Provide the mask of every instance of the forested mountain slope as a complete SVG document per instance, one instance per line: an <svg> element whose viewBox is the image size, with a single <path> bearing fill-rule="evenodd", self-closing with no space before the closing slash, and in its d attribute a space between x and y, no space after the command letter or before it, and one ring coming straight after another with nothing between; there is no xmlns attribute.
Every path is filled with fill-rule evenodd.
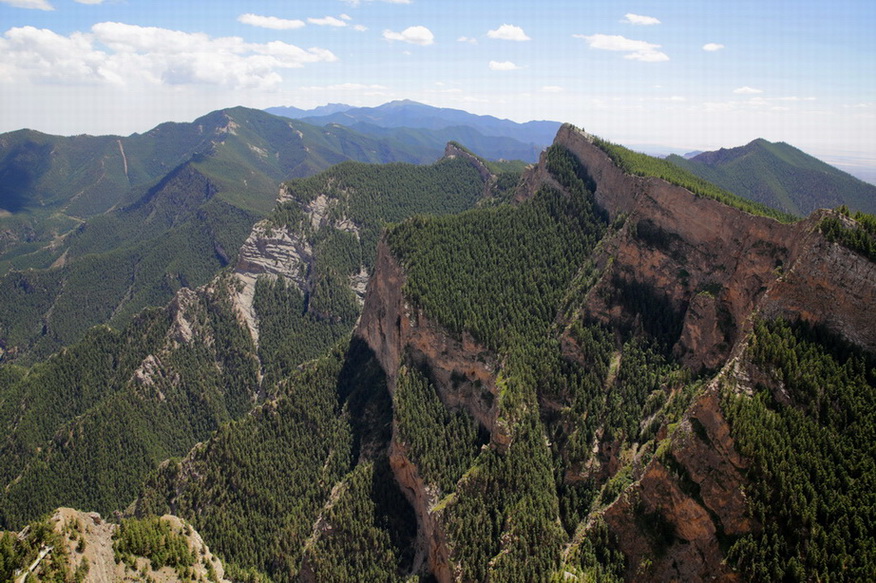
<svg viewBox="0 0 876 583"><path fill-rule="evenodd" d="M773 143L758 138L745 146L702 153L689 159L672 154L667 160L696 175L738 195L797 216L806 216L816 209L838 207L844 204L853 210L876 214L876 188L785 143Z"/></svg>
<svg viewBox="0 0 876 583"><path fill-rule="evenodd" d="M311 174L347 159L376 163L399 161L425 163L438 158L432 151L366 136L341 126L326 129L244 108L217 111L189 123L166 123L146 133L123 137L56 137L25 130L0 136L0 237L0 329L0 348L8 358L41 358L78 339L87 327L105 322L120 327L145 306L164 305L178 288L205 285L221 267L231 264L254 223L273 210L280 181Z"/></svg>
<svg viewBox="0 0 876 583"><path fill-rule="evenodd" d="M277 385L303 361L319 356L351 331L361 310L361 296L373 264L377 238L384 224L418 214L460 212L499 192L498 181L478 159L450 146L447 158L432 165L344 163L313 177L285 182L279 206L251 232L237 262L199 289L180 288L169 306L144 310L119 332L103 325L92 329L77 343L29 369L8 364L0 368L0 419L5 437L0 442L0 525L18 526L61 504L109 513L130 503L145 474L166 458L183 454L226 422L239 418L277 391Z"/></svg>
<svg viewBox="0 0 876 583"><path fill-rule="evenodd" d="M240 578L285 581L405 580L409 574L437 581L642 580L857 580L873 572L874 524L872 445L874 377L876 266L859 248L826 239L833 223L852 240L874 236L870 225L833 212L791 225L746 212L657 178L626 174L611 160L628 154L566 125L538 165L525 175L512 205L491 206L442 217L417 217L390 228L378 247L363 313L351 342L288 376L273 401L239 423L225 428L183 460L167 464L145 484L134 512L144 515L172 510L193 521ZM235 527L240 516L249 516L244 532ZM742 208L749 203L719 197Z"/></svg>
<svg viewBox="0 0 876 583"><path fill-rule="evenodd" d="M141 519L171 512L190 522L225 564L228 577L243 581L846 581L868 580L876 568L876 452L873 438L876 406L876 218L825 210L797 223L734 195L565 125L553 144L512 190L488 165L453 145L450 159L422 169L344 164L320 176L287 184L277 212L255 227L234 270L202 290L178 294L208 308L181 320L172 307L140 316L140 336L121 335L136 351L102 359L108 378L133 379L121 393L175 408L181 388L198 386L204 393L226 378L256 379L225 398L226 410L252 394L250 413L223 424L181 458L168 459L138 483L139 496L125 512ZM53 483L59 451L74 451L83 415L41 435L52 442L9 483L6 521L25 522L16 512L26 484ZM318 339L329 350L298 366L306 327L330 331ZM341 334L355 305L361 272L371 275L352 337ZM34 372L5 366L5 387L25 392ZM235 344L220 343L206 334L223 323ZM83 377L91 367L68 351L49 363L78 362ZM206 351L204 359L184 360L176 345ZM15 392L0 397L13 411L22 408ZM187 374L203 379L199 385L176 382ZM416 207L403 194L423 193ZM395 184L401 199L386 197Z"/></svg>

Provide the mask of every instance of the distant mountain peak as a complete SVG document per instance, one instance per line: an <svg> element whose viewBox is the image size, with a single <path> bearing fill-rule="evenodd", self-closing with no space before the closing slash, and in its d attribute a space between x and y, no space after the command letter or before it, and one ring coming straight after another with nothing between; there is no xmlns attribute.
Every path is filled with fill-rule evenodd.
<svg viewBox="0 0 876 583"><path fill-rule="evenodd" d="M344 110L327 113L319 108L307 112L294 108L268 108L267 112L297 119L319 126L326 126L333 123L367 131L379 128L383 130L407 128L423 132L443 131L440 140L442 149L445 142L454 140L464 143L471 148L478 149L465 138L474 132L480 137L512 139L533 152L526 157L527 162L534 162L541 150L552 142L561 124L553 121L532 121L521 123L488 115L477 115L458 109L437 107L408 99L400 99L372 107L348 107ZM479 154L491 159L508 158L507 153L492 153L479 150ZM457 134L445 135L451 127ZM365 123L370 129L364 129Z"/></svg>
<svg viewBox="0 0 876 583"><path fill-rule="evenodd" d="M692 157L671 156L669 160L685 169L738 195L799 216L806 216L818 208L834 208L844 204L855 210L871 213L876 212L876 188L820 160L785 142L771 142L763 138L756 138L745 145L701 153Z"/></svg>

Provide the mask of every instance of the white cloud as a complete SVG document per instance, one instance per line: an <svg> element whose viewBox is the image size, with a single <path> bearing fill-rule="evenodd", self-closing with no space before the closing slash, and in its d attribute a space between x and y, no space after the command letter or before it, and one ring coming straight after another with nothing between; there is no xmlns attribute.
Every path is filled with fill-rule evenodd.
<svg viewBox="0 0 876 583"><path fill-rule="evenodd" d="M637 51L624 56L625 59L636 60L643 62L664 62L669 60L669 56L664 53L659 51Z"/></svg>
<svg viewBox="0 0 876 583"><path fill-rule="evenodd" d="M35 9L49 11L54 10L54 7L46 0L0 0L3 3L8 4L14 7L29 9Z"/></svg>
<svg viewBox="0 0 876 583"><path fill-rule="evenodd" d="M579 35L577 34L572 36L585 40L591 48L595 49L613 51L624 52L629 53L623 57L632 60L637 60L645 62L660 62L670 60L667 54L657 50L662 46L644 41L629 39L619 35L607 35L603 34L587 35Z"/></svg>
<svg viewBox="0 0 876 583"><path fill-rule="evenodd" d="M74 0L78 3L91 5L95 5L103 3L106 0Z"/></svg>
<svg viewBox="0 0 876 583"><path fill-rule="evenodd" d="M353 19L348 15L344 13L338 16L343 20L347 20L348 21Z"/></svg>
<svg viewBox="0 0 876 583"><path fill-rule="evenodd" d="M733 94L748 95L753 95L763 93L762 89L758 89L747 86L744 86L733 90Z"/></svg>
<svg viewBox="0 0 876 583"><path fill-rule="evenodd" d="M714 43L708 43L702 46L702 50L709 52L713 52L721 50L725 48L724 44Z"/></svg>
<svg viewBox="0 0 876 583"><path fill-rule="evenodd" d="M52 31L27 26L8 30L0 40L0 51L4 56L4 81L15 82L31 79L62 84L73 84L77 82L92 83L109 79L102 69L105 53L95 50L90 39L81 33L74 33L68 37L56 34Z"/></svg>
<svg viewBox="0 0 876 583"><path fill-rule="evenodd" d="M362 32L366 31L369 29L365 26L360 24L356 24L352 27L354 31Z"/></svg>
<svg viewBox="0 0 876 583"><path fill-rule="evenodd" d="M495 30L489 30L487 33L488 38L515 41L528 41L532 39L526 35L522 28L514 25L507 24L503 24Z"/></svg>
<svg viewBox="0 0 876 583"><path fill-rule="evenodd" d="M622 21L620 21L628 24L648 26L649 25L656 25L661 23L661 21L655 17L639 15L631 13L627 13Z"/></svg>
<svg viewBox="0 0 876 583"><path fill-rule="evenodd" d="M489 63L489 69L496 71L506 71L517 70L521 68L514 63L510 61L504 61L500 62L491 60Z"/></svg>
<svg viewBox="0 0 876 583"><path fill-rule="evenodd" d="M344 27L348 24L343 20L331 16L327 16L323 18L308 18L308 22L315 25L321 26Z"/></svg>
<svg viewBox="0 0 876 583"><path fill-rule="evenodd" d="M336 61L337 57L330 51L320 48L305 49L279 41L262 44L247 43L239 37L212 38L202 33L191 33L154 27L144 27L113 22L102 22L94 25L89 33L75 32L68 36L60 35L50 30L31 27L12 28L0 38L0 51L4 56L4 82L28 81L49 84L90 85L108 84L122 86L141 84L168 85L214 85L237 89L272 89L282 82L281 71L314 63Z"/></svg>
<svg viewBox="0 0 876 583"><path fill-rule="evenodd" d="M475 45L479 43L478 42L476 38L470 37L462 36L457 39L457 42L461 42Z"/></svg>
<svg viewBox="0 0 876 583"><path fill-rule="evenodd" d="M241 23L257 27L278 30L290 30L304 27L305 23L301 20L293 20L283 19L272 16L262 16L250 13L239 15L237 19Z"/></svg>
<svg viewBox="0 0 876 583"><path fill-rule="evenodd" d="M434 40L434 35L429 29L423 26L411 26L400 32L395 32L388 30L383 31L383 38L392 41L399 41L424 46L433 44Z"/></svg>
<svg viewBox="0 0 876 583"><path fill-rule="evenodd" d="M545 86L540 89L541 92L546 93L560 93L564 91L564 88L560 86Z"/></svg>

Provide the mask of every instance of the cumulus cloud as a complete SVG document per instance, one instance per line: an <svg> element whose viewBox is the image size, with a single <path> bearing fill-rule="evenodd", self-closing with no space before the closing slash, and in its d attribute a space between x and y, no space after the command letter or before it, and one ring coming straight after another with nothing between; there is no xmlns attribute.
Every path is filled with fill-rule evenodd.
<svg viewBox="0 0 876 583"><path fill-rule="evenodd" d="M546 93L560 93L564 91L564 88L560 86L543 86L540 90L541 92Z"/></svg>
<svg viewBox="0 0 876 583"><path fill-rule="evenodd" d="M576 35L572 36L585 40L591 48L595 49L613 51L624 52L628 53L623 57L632 60L636 60L644 62L660 62L670 60L667 54L657 50L662 46L644 41L629 39L619 35L607 35L603 34L587 35Z"/></svg>
<svg viewBox="0 0 876 583"><path fill-rule="evenodd" d="M759 94L763 93L763 90L746 86L744 86L733 90L734 95L735 94L748 95L752 95Z"/></svg>
<svg viewBox="0 0 876 583"><path fill-rule="evenodd" d="M211 37L202 33L191 33L155 27L145 27L114 22L102 22L94 25L88 33L75 32L68 36L60 35L50 30L27 26L9 29L0 39L0 51L4 56L4 82L29 81L37 83L91 85L106 83L121 85L144 83L167 85L202 84L238 88L270 89L282 82L281 71L320 62L334 62L338 59L330 50L319 48L304 49L278 40L263 44L248 43L238 37Z"/></svg>
<svg viewBox="0 0 876 583"><path fill-rule="evenodd" d="M708 43L702 46L703 51L712 52L718 51L726 47L722 44L716 43Z"/></svg>
<svg viewBox="0 0 876 583"><path fill-rule="evenodd" d="M16 7L28 9L35 9L47 11L54 10L54 7L46 0L0 0L0 3L4 3Z"/></svg>
<svg viewBox="0 0 876 583"><path fill-rule="evenodd" d="M305 23L301 20L295 20L283 19L272 16L263 16L250 13L239 15L237 19L241 23L257 27L278 30L290 30L304 27Z"/></svg>
<svg viewBox="0 0 876 583"><path fill-rule="evenodd" d="M500 62L491 60L489 63L489 69L496 71L507 71L516 70L520 68L514 63L510 61L504 61Z"/></svg>
<svg viewBox="0 0 876 583"><path fill-rule="evenodd" d="M389 30L383 31L383 38L392 41L399 41L424 46L434 44L434 35L429 29L423 26L411 26L400 32L396 32Z"/></svg>
<svg viewBox="0 0 876 583"><path fill-rule="evenodd" d="M308 18L308 22L315 25L321 26L344 27L348 24L343 20L331 16L327 16L323 18Z"/></svg>
<svg viewBox="0 0 876 583"><path fill-rule="evenodd" d="M661 24L661 21L655 17L639 15L631 13L627 13L624 18L621 22L634 25L642 25L644 26Z"/></svg>
<svg viewBox="0 0 876 583"><path fill-rule="evenodd" d="M532 39L526 35L522 28L514 25L507 24L503 24L495 30L489 30L487 33L488 38L515 41L528 41Z"/></svg>
<svg viewBox="0 0 876 583"><path fill-rule="evenodd" d="M471 44L478 44L478 42L476 38L464 36L462 36L457 39L457 42L459 42Z"/></svg>

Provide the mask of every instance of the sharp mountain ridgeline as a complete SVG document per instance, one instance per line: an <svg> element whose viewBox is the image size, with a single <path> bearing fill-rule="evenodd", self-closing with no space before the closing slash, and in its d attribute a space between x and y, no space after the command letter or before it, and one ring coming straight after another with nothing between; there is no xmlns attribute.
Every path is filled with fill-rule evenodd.
<svg viewBox="0 0 876 583"><path fill-rule="evenodd" d="M275 167L279 142L257 142L257 120L286 138L311 131L307 123L227 109L221 141L204 128L162 128L211 134L210 146L125 200L103 200L88 218L71 211L79 199L9 212L3 275L5 361L0 367L0 529L0 575L5 580L39 560L33 574L38 580L297 581L508 581L862 581L876 575L876 221L853 204L800 217L808 195L789 208L753 197L681 164L641 155L564 124L535 164L490 161L453 141L438 160L340 159L281 183L279 195L257 208L236 184L246 178L244 157L234 167L225 148ZM76 284L112 256L144 278L122 274L110 315L60 316L97 292ZM199 241L192 232L204 234L202 250L216 262L196 269L172 247L162 248L161 261L142 254L156 241ZM117 233L116 243L84 253L91 228ZM132 173L133 145L106 139L104 165L124 146ZM235 235L225 233L219 202L234 209ZM57 169L28 177L33 196ZM15 169L40 156L18 149ZM283 164L262 177L297 175ZM60 153L73 143L39 138ZM343 131L331 120L315 132ZM86 227L58 226L79 218Z"/></svg>

